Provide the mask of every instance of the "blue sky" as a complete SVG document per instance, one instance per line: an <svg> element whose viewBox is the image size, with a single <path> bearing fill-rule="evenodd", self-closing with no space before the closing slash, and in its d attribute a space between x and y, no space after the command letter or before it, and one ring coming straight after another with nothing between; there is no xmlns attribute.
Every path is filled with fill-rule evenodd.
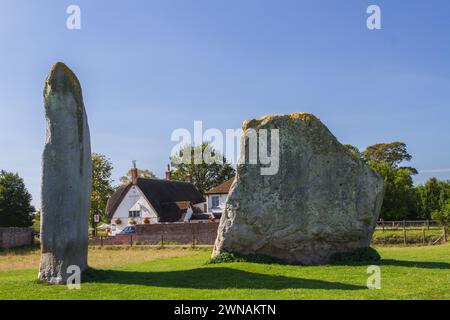
<svg viewBox="0 0 450 320"><path fill-rule="evenodd" d="M140 167L149 168L162 178L174 142L169 141L172 130L179 128L193 129L193 120L202 120L205 128L239 128L245 119L266 115L304 111L313 113L323 121L342 143L350 143L362 148L378 142L405 141L413 158L411 165L423 171L415 180L420 183L432 176L450 180L450 34L450 1L310 0L162 0L158 1L52 0L29 1L19 0L0 0L0 168L20 173L39 206L41 153L44 145L45 128L42 91L45 78L53 62L63 61L73 69L81 81L90 125L93 150L107 155L113 161L115 181L126 172L134 158ZM80 5L82 12L82 29L74 31L66 29L66 8L72 4ZM382 12L382 30L369 31L366 26L368 4L380 5Z"/></svg>

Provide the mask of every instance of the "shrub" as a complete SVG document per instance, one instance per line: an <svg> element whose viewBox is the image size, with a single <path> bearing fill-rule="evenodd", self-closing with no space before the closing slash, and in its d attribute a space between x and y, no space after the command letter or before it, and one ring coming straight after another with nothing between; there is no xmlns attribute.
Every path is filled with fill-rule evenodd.
<svg viewBox="0 0 450 320"><path fill-rule="evenodd" d="M262 264L286 264L280 259L263 255L242 255L234 253L224 252L213 258L212 258L206 263L209 264L230 263L237 262L264 263Z"/></svg>
<svg viewBox="0 0 450 320"><path fill-rule="evenodd" d="M440 224L445 227L449 227L450 225L450 198L445 205L439 210L437 210L432 213L432 217L433 219L438 221L439 223Z"/></svg>
<svg viewBox="0 0 450 320"><path fill-rule="evenodd" d="M207 263L208 264L230 263L235 262L243 262L243 260L241 260L238 258L232 253L224 252L225 253L220 253L219 255L215 257L210 259Z"/></svg>
<svg viewBox="0 0 450 320"><path fill-rule="evenodd" d="M116 220L114 221L116 225L121 225L122 224L122 220L120 218L116 218L118 219L114 219Z"/></svg>
<svg viewBox="0 0 450 320"><path fill-rule="evenodd" d="M360 248L350 252L341 253L337 253L331 256L330 261L331 264L352 264L365 263L369 263L380 262L381 258L378 252L374 248L368 247L370 248Z"/></svg>
<svg viewBox="0 0 450 320"><path fill-rule="evenodd" d="M146 219L145 217L143 223L146 224L150 224L150 219L146 217Z"/></svg>
<svg viewBox="0 0 450 320"><path fill-rule="evenodd" d="M137 224L137 221L135 219L131 219L129 222L129 225L133 226Z"/></svg>

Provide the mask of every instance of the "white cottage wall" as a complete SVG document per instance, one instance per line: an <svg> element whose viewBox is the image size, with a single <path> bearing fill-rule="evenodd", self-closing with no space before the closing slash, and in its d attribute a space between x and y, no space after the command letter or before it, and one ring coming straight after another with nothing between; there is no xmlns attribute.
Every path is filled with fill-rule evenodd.
<svg viewBox="0 0 450 320"><path fill-rule="evenodd" d="M147 218L149 219L151 224L158 223L158 217L155 210L152 206L147 200L142 192L138 186L132 186L125 196L116 210L111 220L111 223L113 227L112 230L113 235L121 232L124 228L128 226L131 219L129 216L129 210L138 203L141 209L141 216L133 219L139 224L143 224L144 219ZM119 218L122 222L119 226L114 222Z"/></svg>

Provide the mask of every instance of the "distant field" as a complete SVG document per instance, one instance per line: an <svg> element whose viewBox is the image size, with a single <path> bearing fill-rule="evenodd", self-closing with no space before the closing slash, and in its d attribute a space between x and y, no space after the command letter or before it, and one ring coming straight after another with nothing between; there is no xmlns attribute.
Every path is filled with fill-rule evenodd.
<svg viewBox="0 0 450 320"><path fill-rule="evenodd" d="M382 276L381 290L370 290L366 288L367 276L366 272L367 266L324 266L312 267L281 265L269 265L254 263L234 263L211 265L206 264L210 254L208 249L104 249L90 249L90 265L97 270L88 282L82 284L81 290L69 290L64 286L52 286L36 283L39 254L37 250L30 250L0 253L0 299L450 299L450 244L438 246L418 247L377 247L383 259L380 264Z"/></svg>

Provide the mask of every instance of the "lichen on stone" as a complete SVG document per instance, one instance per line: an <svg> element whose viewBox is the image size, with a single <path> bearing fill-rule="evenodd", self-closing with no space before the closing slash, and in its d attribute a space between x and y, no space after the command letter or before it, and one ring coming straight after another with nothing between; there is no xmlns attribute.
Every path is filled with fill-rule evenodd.
<svg viewBox="0 0 450 320"><path fill-rule="evenodd" d="M244 121L243 126L243 130L244 132L250 128L259 127L267 123L272 122L275 120L286 120L292 124L300 122L315 121L321 122L317 117L309 113L303 112L296 112L291 114L283 115L277 114L271 115L267 115L262 117Z"/></svg>
<svg viewBox="0 0 450 320"><path fill-rule="evenodd" d="M53 65L49 74L46 80L46 91L44 91L48 93L51 91L62 91L62 93L72 93L77 103L80 103L81 98L82 94L80 82L72 70L68 66L61 62L58 62Z"/></svg>

